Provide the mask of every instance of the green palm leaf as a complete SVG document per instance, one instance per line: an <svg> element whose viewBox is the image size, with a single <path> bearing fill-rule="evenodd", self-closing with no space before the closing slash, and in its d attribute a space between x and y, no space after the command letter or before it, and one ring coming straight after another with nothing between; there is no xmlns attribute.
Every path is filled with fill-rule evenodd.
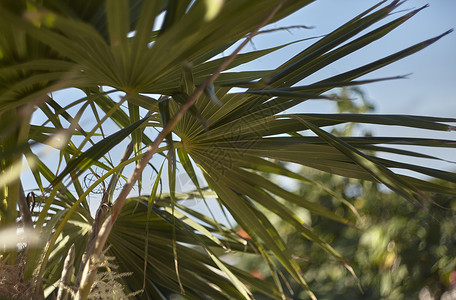
<svg viewBox="0 0 456 300"><path fill-rule="evenodd" d="M306 238L346 266L346 260L290 206L344 224L355 225L352 216L341 216L319 204L289 191L268 176L274 174L304 182L340 200L341 196L287 168L288 162L348 177L380 182L412 202L429 198L429 193L456 194L456 177L453 173L407 162L376 157L374 152L395 153L403 157L440 158L399 147L404 145L453 148L456 144L452 140L402 137L339 137L330 133L331 126L350 123L405 127L434 131L451 131L456 119L424 116L358 114L312 114L301 112L299 104L310 99L348 100L326 92L335 88L402 78L406 76L366 79L361 77L423 49L451 32L447 32L348 71L304 85L300 82L333 63L380 39L425 8L419 8L395 17L400 0L382 1L318 40L275 69L240 71L235 68L300 41L238 54L225 71L209 80L224 61L223 52L254 31L262 22L273 23L314 1L241 0L229 1L171 1L133 0L49 1L33 2L20 0L13 4L0 0L0 122L1 173L26 156L43 201L34 224L45 232L46 248L32 250L26 269L27 280L34 272L42 277L48 296L52 297L68 249L75 243L76 253L75 268L83 270L81 257L88 242L86 237L94 222L87 199L96 186L84 187L83 177L93 173L104 193L112 198L115 186L104 187L103 179L127 178L124 167L141 159L159 131L173 122L173 118L199 88L207 89L166 137L166 144L154 145L156 153L167 159L167 172L161 168L150 192L146 178L142 176L137 189L147 194L126 201L108 239L108 254L114 256L122 272L133 271L133 276L120 279L128 293L145 289L139 297L164 299L175 293L184 293L187 299L249 299L253 289L273 298L285 297L284 284L277 273L279 263L313 297L300 268L277 229L266 216L268 212L285 221ZM229 250L262 256L271 268L276 286L260 280L226 262L222 256ZM219 204L251 238L240 237L228 226L187 206L184 200L189 197ZM58 149L60 172L47 166L35 152L65 129L67 145ZM65 88L76 88L85 96L62 104L49 94ZM196 188L180 193L176 189L176 178L180 165ZM47 119L42 125L28 124L34 109L29 110L24 118L19 117L23 107L36 107ZM392 170L400 168L446 181L446 185L398 174ZM116 147L129 137L132 149L119 163ZM21 178L15 176L12 184L0 187L2 198L8 189L16 191ZM163 171L168 174L168 185L162 194L157 193ZM81 121L84 117L95 119L90 129ZM106 137L113 123L121 129ZM16 210L16 200L9 196L8 205ZM233 92L231 87L246 87L247 91ZM66 176L71 176L72 185L63 186ZM107 173L99 175L97 167Z"/></svg>

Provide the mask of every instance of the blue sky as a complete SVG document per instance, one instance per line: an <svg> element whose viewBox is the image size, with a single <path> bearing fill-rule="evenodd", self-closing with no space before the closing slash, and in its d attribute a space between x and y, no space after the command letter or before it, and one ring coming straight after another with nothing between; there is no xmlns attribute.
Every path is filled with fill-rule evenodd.
<svg viewBox="0 0 456 300"><path fill-rule="evenodd" d="M456 97L453 91L453 87L456 83L456 31L425 49L413 55L366 76L368 78L412 74L409 79L383 82L364 86L365 91L375 103L377 113L405 113L450 116L455 116L456 108ZM434 0L429 7L423 10L382 39L330 66L325 70L313 77L315 80L334 75L338 73L385 56L442 33L456 27L456 0ZM294 30L290 33L283 31L273 34L259 36L254 39L254 46L259 49L298 39L325 34L333 30L373 5L379 1L353 0L336 1L332 0L318 0L271 27L298 25L315 26L309 30L304 29ZM309 41L290 46L278 53L259 60L254 67L265 68L278 65L286 57L290 57L313 42ZM401 15L400 10L419 8L429 2L419 0L410 0L401 5L393 17Z"/></svg>
<svg viewBox="0 0 456 300"><path fill-rule="evenodd" d="M409 79L378 83L366 86L366 90L376 104L377 111L381 113L401 113L435 115L456 117L456 97L453 91L456 79L456 33L452 33L425 49L413 55L391 65L371 75L386 76L412 73ZM370 58L380 57L440 34L456 26L456 0L433 0L429 7L423 10L383 39L371 45L358 55L353 55L350 59L350 63L367 62ZM308 12L302 10L303 16L308 16L311 22L315 22L317 32L327 26L318 17L318 11L324 11L324 7L332 7L330 22L341 23L348 16L362 11L377 1L366 1L354 0L336 1L320 0L308 7ZM427 1L409 0L402 5L403 9L407 8L422 7Z"/></svg>

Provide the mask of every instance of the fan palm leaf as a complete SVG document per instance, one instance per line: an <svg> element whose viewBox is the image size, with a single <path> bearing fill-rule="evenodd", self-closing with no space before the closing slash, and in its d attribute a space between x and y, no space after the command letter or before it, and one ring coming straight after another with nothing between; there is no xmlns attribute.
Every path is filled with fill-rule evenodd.
<svg viewBox="0 0 456 300"><path fill-rule="evenodd" d="M401 145L456 147L451 140L398 137L337 137L327 130L333 125L357 123L409 127L422 130L449 131L456 119L420 116L356 114L325 114L291 113L290 109L300 110L299 104L312 99L342 100L327 92L335 88L400 78L404 76L366 79L365 75L425 48L446 35L449 31L367 64L304 86L301 81L334 62L380 39L421 11L423 7L396 17L395 11L402 1L382 1L318 40L273 70L238 71L233 68L283 48L292 43L232 56L227 71L217 74L225 59L220 55L252 32L263 22L275 22L314 1L136 1L118 0L74 2L61 0L36 2L18 1L13 5L6 1L0 1L0 104L2 173L8 171L25 156L41 194L42 203L34 225L42 230L46 246L30 249L25 277L45 277L45 295L53 293L62 270L61 262L73 243L76 250L75 268L84 269L84 249L101 224L89 214L88 194L102 185L105 195L99 210L108 216L116 184L126 177L125 168L141 159L154 138L150 130L171 127L165 141L156 151L168 161L168 193L158 193L159 175L153 185L152 192L126 201L107 241L109 255L115 256L120 272L133 272L132 276L122 277L126 292L144 291L142 297L165 298L172 293L184 293L190 299L211 298L216 299L251 298L250 288L274 298L285 297L275 266L279 264L314 297L284 240L263 212L267 210L290 224L301 234L351 270L344 258L313 230L298 213L289 209L287 204L292 203L314 214L351 226L353 222L349 216L341 216L310 200L302 198L264 176L264 172L317 184L287 169L282 163L290 162L344 176L382 183L408 200L418 204L434 192L456 194L454 173L424 166L378 158L374 152L395 153L407 157L439 158L394 147ZM270 266L277 287L254 278L219 258L229 249L234 252L246 251L263 256ZM242 238L224 224L187 207L184 201L188 196L222 206L250 236ZM51 171L36 153L37 145L49 145L59 152L59 168ZM59 104L50 93L66 88L78 88L86 96L66 104ZM176 170L181 165L195 187L193 191L183 195L176 192ZM396 173L392 169L409 170L450 182L451 188ZM177 124L170 125L170 120L202 86L206 89ZM18 195L19 175L0 180L3 198L7 190ZM35 106L47 119L41 126L29 124ZM85 128L80 120L85 115L97 121L93 128ZM85 189L83 179L89 173L98 179ZM16 198L6 197L10 213L16 212ZM118 162L115 154L124 145L127 149L125 159ZM3 212L1 222L15 222ZM145 183L141 177L137 187L141 193ZM107 137L105 131L112 131L113 123L119 128ZM65 142L58 145L53 142L56 136ZM245 91L235 91L233 87L244 87ZM131 140L129 147L124 143L128 136ZM104 184L110 177L112 184Z"/></svg>

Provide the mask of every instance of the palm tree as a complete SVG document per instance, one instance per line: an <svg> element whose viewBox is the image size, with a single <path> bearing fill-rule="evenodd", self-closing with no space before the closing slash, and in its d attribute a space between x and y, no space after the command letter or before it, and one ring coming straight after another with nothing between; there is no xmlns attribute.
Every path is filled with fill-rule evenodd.
<svg viewBox="0 0 456 300"><path fill-rule="evenodd" d="M0 269L5 281L20 277L20 285L2 285L0 292L7 297L63 297L66 292L79 299L107 297L137 292L136 297L161 299L178 292L189 299L251 298L253 289L274 298L285 297L282 280L277 272L279 265L313 298L300 269L279 233L262 211L271 211L350 270L347 261L286 205L291 202L313 214L344 224L352 224L334 212L287 190L259 175L262 171L306 181L304 177L287 169L282 163L291 162L339 175L382 183L418 207L433 193L455 194L454 184L449 187L394 173L391 168L407 169L452 183L456 182L454 174L422 166L376 158L371 150L414 157L422 154L396 149L395 145L410 145L455 147L450 141L420 138L376 137L335 137L322 127L353 122L401 126L442 131L453 130L451 118L357 114L290 114L285 111L309 99L338 99L326 93L336 87L358 85L399 77L366 79L358 78L427 47L450 31L373 62L308 85L300 85L301 80L343 57L381 38L421 10L417 9L396 17L391 16L402 1L382 1L317 41L274 70L237 72L230 69L280 49L286 45L238 54L243 46L266 25L281 19L314 1L243 0L219 1L140 1L136 0L80 1L0 1L0 59L1 89L0 106L1 138L1 227L16 226L17 206L24 231L39 233L40 244L29 240L26 247L4 247ZM259 280L219 258L228 251L247 251L263 257L270 267L275 285ZM242 237L215 218L191 209L183 199L195 198L223 208L249 235ZM168 166L152 165L157 175L149 190L142 175L153 155L159 155ZM196 187L187 193L176 193L176 169L184 169ZM85 95L66 104L53 98L53 92L69 88L77 89ZM47 166L40 153L44 146L58 151L57 168ZM90 213L88 197L97 188L103 192L95 218ZM32 171L34 184L23 180L19 174L26 167ZM45 116L45 121L37 126L30 119L38 114ZM83 118L96 120L92 128L83 128ZM167 193L161 191L161 177L168 179ZM104 134L115 125L120 129L108 136ZM95 179L90 185L83 186L88 175ZM219 54L234 48L232 54L225 58ZM26 195L24 191L35 186L37 190ZM244 92L233 92L233 87L244 88ZM140 195L135 197L131 191L135 186ZM301 132L314 132L312 137ZM201 172L205 181L197 179Z"/></svg>

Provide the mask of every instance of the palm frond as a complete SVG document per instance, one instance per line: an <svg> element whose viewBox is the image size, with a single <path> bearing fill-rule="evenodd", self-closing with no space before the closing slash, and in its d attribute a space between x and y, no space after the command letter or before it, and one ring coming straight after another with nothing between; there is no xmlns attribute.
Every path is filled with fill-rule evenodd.
<svg viewBox="0 0 456 300"><path fill-rule="evenodd" d="M311 214L352 226L356 222L352 216L341 216L319 204L294 194L264 175L276 174L318 186L315 182L289 170L286 163L290 162L339 175L382 183L414 203L428 200L430 193L456 194L456 178L453 173L403 161L377 157L375 152L399 154L403 157L440 158L406 149L399 146L455 147L455 141L429 138L335 136L328 131L333 126L350 123L399 126L428 131L453 131L456 119L425 116L359 114L304 114L298 105L310 99L345 100L328 92L335 88L402 78L406 76L367 79L363 76L419 51L448 35L448 31L372 62L305 85L300 82L341 59L379 40L425 8L416 9L396 17L396 9L404 2L396 0L380 2L313 43L275 69L240 71L236 67L284 48L299 41L239 54L219 77L211 83L167 136L166 140L156 152L167 159L168 167L159 171L150 193L127 200L108 240L109 254L115 256L121 272L133 271L134 276L121 279L130 292L145 290L141 297L165 298L174 293L183 293L190 299L211 298L216 299L251 298L250 288L273 298L284 298L283 283L276 272L278 263L313 297L298 263L264 211L271 212L346 266L345 259L288 205L294 205ZM109 178L126 178L124 170L141 159L157 132L166 127L195 91L202 87L224 61L223 52L245 38L263 22L273 23L314 1L154 1L150 0L62 1L18 1L12 4L0 0L0 148L1 172L26 157L43 202L35 221L48 245L31 251L26 270L27 279L33 275L44 276L48 293L52 293L62 268L61 264L70 246L75 243L76 253L75 267L79 269L93 221L88 204L89 194L97 187L112 195L103 182ZM271 268L277 286L259 280L226 262L223 257L227 250L262 256ZM227 226L186 206L182 198L191 197L221 205L250 236L243 239ZM37 153L38 146L49 145L62 132L65 143L57 148L59 169L54 170L46 165ZM61 103L49 96L51 92L74 87L86 95L68 103ZM182 195L176 191L177 169L181 166L196 188ZM47 119L42 125L28 124L33 110L20 119L21 108L35 106ZM449 187L399 174L395 169L408 170L446 181ZM131 138L132 156L118 163L116 152L127 138ZM21 180L16 176L0 188L2 198L8 188L16 194ZM158 194L162 171L168 174L167 193ZM85 189L82 180L91 173L97 180ZM87 115L97 121L88 129L80 120ZM15 223L16 203L10 196L14 214L9 220ZM112 123L120 128L106 136ZM142 178L137 189L142 191L147 182ZM231 87L245 87L246 91L232 92ZM332 197L339 197L337 193L325 190Z"/></svg>

